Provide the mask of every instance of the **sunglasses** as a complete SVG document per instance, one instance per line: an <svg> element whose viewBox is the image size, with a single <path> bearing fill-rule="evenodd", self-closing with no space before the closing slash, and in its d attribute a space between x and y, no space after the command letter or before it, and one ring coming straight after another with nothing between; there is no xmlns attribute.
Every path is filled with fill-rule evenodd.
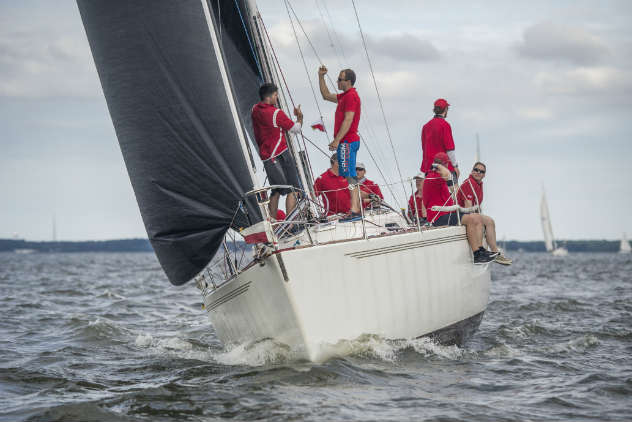
<svg viewBox="0 0 632 422"><path fill-rule="evenodd" d="M339 82L343 81L347 81L349 80L345 79L338 78L337 81Z"/></svg>
<svg viewBox="0 0 632 422"><path fill-rule="evenodd" d="M366 169L362 168L356 168L356 171L363 171Z"/></svg>
<svg viewBox="0 0 632 422"><path fill-rule="evenodd" d="M482 173L480 174L485 174L486 172L487 171L482 169L476 168L475 169L474 167L473 172Z"/></svg>

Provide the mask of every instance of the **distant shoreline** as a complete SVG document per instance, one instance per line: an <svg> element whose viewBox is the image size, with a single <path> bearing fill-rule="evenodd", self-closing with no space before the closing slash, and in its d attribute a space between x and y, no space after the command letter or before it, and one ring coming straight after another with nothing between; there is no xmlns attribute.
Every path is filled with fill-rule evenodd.
<svg viewBox="0 0 632 422"><path fill-rule="evenodd" d="M35 253L67 253L90 252L154 252L148 239L140 238L126 239L95 241L29 241L21 239L0 239L0 252ZM620 241L600 240L570 240L566 241L560 240L557 245L564 246L571 252L618 252ZM545 252L544 242L540 241L506 241L506 251ZM499 243L502 248L502 242Z"/></svg>

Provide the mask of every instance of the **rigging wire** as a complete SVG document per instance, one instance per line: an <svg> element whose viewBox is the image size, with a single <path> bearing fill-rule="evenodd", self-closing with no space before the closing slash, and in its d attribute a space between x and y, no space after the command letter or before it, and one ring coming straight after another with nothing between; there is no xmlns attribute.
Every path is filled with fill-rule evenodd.
<svg viewBox="0 0 632 422"><path fill-rule="evenodd" d="M391 180L387 178L381 170L383 168L387 168L384 164L383 157L386 157L380 146L381 142L375 142L375 148L378 154L376 157L369 149L370 148L368 138L361 136L374 164L379 171L385 184L388 186L390 185ZM330 35L332 31L335 35L335 38L339 40L339 38L336 32L330 15L327 8L325 0L322 2L329 17L330 22L328 23L323 16L318 3L318 0L314 0L318 8L320 16L329 38L332 44L333 49L337 59L340 63L340 56L335 46L335 44ZM377 139L375 132L369 120L363 119L360 123L363 128L366 128L370 136L373 140ZM389 187L389 191L394 201L397 202L397 197L391 188ZM342 45L339 46L345 61L346 59ZM381 157L381 162L378 162L377 158ZM314 51L316 56L318 57L317 51ZM331 24L331 32L329 30ZM295 13L295 17L298 19Z"/></svg>
<svg viewBox="0 0 632 422"><path fill-rule="evenodd" d="M312 93L314 101L318 110L321 121L323 118L323 114L320 108L315 91L314 86L310 77L309 72L303 51L296 30L290 11L291 6L288 0L284 0L284 1L293 32L296 41L306 74ZM325 126L325 133L329 139L329 135ZM311 46L311 41L307 38L307 39ZM322 61L318 58L319 61L322 65ZM298 24L302 27L299 20Z"/></svg>
<svg viewBox="0 0 632 422"><path fill-rule="evenodd" d="M289 9L294 16L299 27L303 33L307 41L315 55L320 65L324 65L323 61L318 54L316 49L304 28L301 22L291 4L288 0L284 0L286 4L286 8L287 10L289 5L288 16L290 15ZM327 78L329 81L334 91L337 92L338 90L333 80L329 74L326 74ZM298 43L298 38L295 31L293 25L293 29Z"/></svg>
<svg viewBox="0 0 632 422"><path fill-rule="evenodd" d="M247 38L250 49L256 63L259 72L260 78L262 84L264 79L264 74L256 53L252 42L250 36L248 28L246 25L241 11L237 0L234 0L235 6L237 10L245 33Z"/></svg>
<svg viewBox="0 0 632 422"><path fill-rule="evenodd" d="M266 36L267 41L271 51L273 55L274 61L273 65L276 64L276 65L272 67L277 75L277 80L280 73L284 85L291 102L292 107L296 107L295 103L293 98L288 84L284 74L277 55L273 45L266 26L264 21L259 17ZM301 135L303 142L303 146L308 166L312 180L314 180L314 176L313 171L311 164L311 160L309 154L307 150L307 146L305 142L306 138L301 131ZM281 86L281 91L284 97L285 97L283 86ZM317 145L310 141L309 142L313 145L320 150ZM286 102L287 105L287 99ZM322 121L322 115L321 118Z"/></svg>
<svg viewBox="0 0 632 422"><path fill-rule="evenodd" d="M403 183L403 178L395 150L386 116L383 105L383 102L379 91L374 72L373 67L368 51L365 38L362 29L360 22L359 17L355 3L355 0L351 0L354 10L363 45L364 50L366 55L369 66L370 71L374 85L377 95L387 134L388 139L392 150L400 180L402 181L402 188L405 195L406 189Z"/></svg>
<svg viewBox="0 0 632 422"><path fill-rule="evenodd" d="M330 42L330 45L336 56L338 63L339 68L343 68L343 67L340 61L340 57L337 50L329 29L329 26L326 22L320 6L318 0L314 0L316 7L318 10L321 19L325 25L327 36Z"/></svg>

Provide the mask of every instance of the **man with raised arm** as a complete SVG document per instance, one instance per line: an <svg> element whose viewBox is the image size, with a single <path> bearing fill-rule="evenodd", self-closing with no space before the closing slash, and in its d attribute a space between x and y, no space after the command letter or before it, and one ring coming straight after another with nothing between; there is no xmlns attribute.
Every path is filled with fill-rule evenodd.
<svg viewBox="0 0 632 422"><path fill-rule="evenodd" d="M324 99L337 104L335 115L334 134L334 139L329 145L330 151L336 151L340 175L348 181L351 195L351 211L348 217L340 221L355 221L361 219L361 202L358 193L358 186L356 170L356 156L360 146L360 140L358 131L361 109L361 102L354 86L356 79L355 73L350 69L345 69L340 72L337 81L338 89L343 92L339 94L333 94L328 90L325 79L328 69L323 65L318 69L320 91Z"/></svg>
<svg viewBox="0 0 632 422"><path fill-rule="evenodd" d="M435 116L422 127L421 139L423 156L420 170L425 173L429 171L434 159L435 155L440 152L446 153L450 159L448 168L451 173L455 185L457 184L460 173L456 159L454 142L450 125L446 120L448 109L450 105L445 99L437 99L434 104L433 112Z"/></svg>
<svg viewBox="0 0 632 422"><path fill-rule="evenodd" d="M449 189L449 185L452 185L452 175L449 169L449 158L446 153L441 152L436 154L424 181L423 192L423 197L424 203L427 208L427 220L434 226L455 226L459 224L457 212L437 211L431 209L435 206L450 206L454 205ZM467 240L473 252L474 260L474 264L480 264L492 261L500 254L497 252L490 252L483 247L483 224L481 216L477 213L462 215L461 222L466 228Z"/></svg>
<svg viewBox="0 0 632 422"><path fill-rule="evenodd" d="M495 221L489 216L482 214L480 207L483 200L483 179L486 173L486 165L481 162L476 162L469 177L460 186L457 195L457 199L460 206L466 208L478 205L481 218L484 226L485 238L492 252L499 252L499 255L493 260L497 263L504 265L511 265L512 260L506 257L500 252L496 243L496 236Z"/></svg>
<svg viewBox="0 0 632 422"><path fill-rule="evenodd" d="M255 140L258 146L259 154L264 166L270 185L287 185L298 189L300 185L298 171L288 149L285 132L300 133L303 120L303 115L300 109L300 105L294 109L294 114L297 118L297 123L293 122L283 111L276 107L278 100L278 89L273 83L264 83L259 90L260 102L253 106L252 113L253 128ZM296 194L291 188L280 188L272 190L269 204L270 216L276 219L279 200L281 195L286 195L286 210L289 215L296 206Z"/></svg>

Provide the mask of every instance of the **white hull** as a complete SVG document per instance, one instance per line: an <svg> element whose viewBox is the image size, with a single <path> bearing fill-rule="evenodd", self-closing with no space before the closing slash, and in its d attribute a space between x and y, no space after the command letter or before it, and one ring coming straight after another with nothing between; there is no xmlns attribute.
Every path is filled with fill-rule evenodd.
<svg viewBox="0 0 632 422"><path fill-rule="evenodd" d="M490 264L474 265L463 227L441 228L339 242L278 252L266 258L262 265L254 264L216 289L203 291L204 303L219 339L228 346L252 342L263 339L272 339L290 346L312 362L328 358L328 346L343 340L353 340L364 334L373 334L389 339L408 339L430 334L466 320L480 318L488 303L490 284Z"/></svg>
<svg viewBox="0 0 632 422"><path fill-rule="evenodd" d="M553 256L561 257L566 256L568 255L568 251L566 248L562 247L558 247L551 252Z"/></svg>

